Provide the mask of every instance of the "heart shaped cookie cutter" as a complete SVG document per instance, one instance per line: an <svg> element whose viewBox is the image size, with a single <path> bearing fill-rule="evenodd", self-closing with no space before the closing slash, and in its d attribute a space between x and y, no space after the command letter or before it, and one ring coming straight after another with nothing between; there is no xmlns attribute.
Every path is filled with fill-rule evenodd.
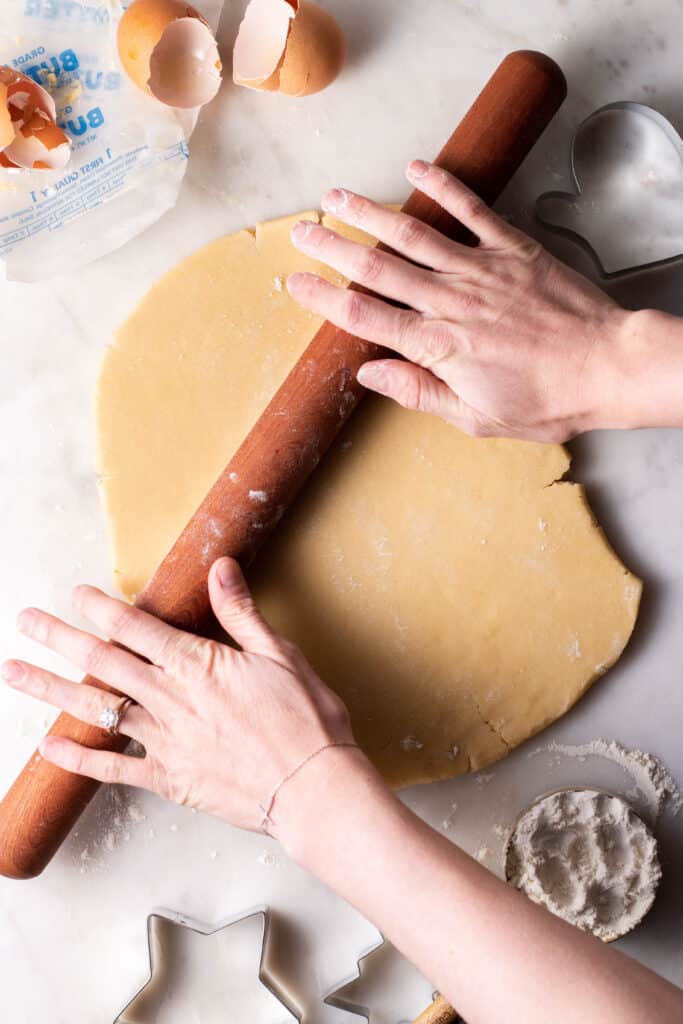
<svg viewBox="0 0 683 1024"><path fill-rule="evenodd" d="M620 101L605 105L588 116L576 129L570 148L570 172L575 192L548 191L536 201L536 218L547 229L570 238L581 246L595 262L601 277L608 278L674 262L683 256L683 140L671 122L655 109L634 101Z"/></svg>

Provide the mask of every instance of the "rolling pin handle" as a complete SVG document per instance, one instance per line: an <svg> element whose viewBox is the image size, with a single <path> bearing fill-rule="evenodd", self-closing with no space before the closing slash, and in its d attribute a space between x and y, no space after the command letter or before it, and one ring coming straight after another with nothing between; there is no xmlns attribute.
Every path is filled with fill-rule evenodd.
<svg viewBox="0 0 683 1024"><path fill-rule="evenodd" d="M448 1003L442 996L437 995L434 1000L415 1020L412 1024L463 1024L462 1019L457 1012Z"/></svg>

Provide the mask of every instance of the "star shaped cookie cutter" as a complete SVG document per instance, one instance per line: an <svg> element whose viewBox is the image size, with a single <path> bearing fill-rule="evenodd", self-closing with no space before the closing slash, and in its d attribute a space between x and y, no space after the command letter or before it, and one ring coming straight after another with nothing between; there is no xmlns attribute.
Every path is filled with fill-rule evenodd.
<svg viewBox="0 0 683 1024"><path fill-rule="evenodd" d="M358 958L354 974L337 987L324 999L324 1003L334 1008L348 1012L363 1018L370 1024L373 1024L373 1009L358 1002L353 990L362 979L367 977L378 967L382 969L381 959L386 959L392 947L382 938ZM414 1019L413 1024L465 1024L462 1018L436 993L432 993L432 1002ZM384 980L384 984L391 984L390 971L389 977ZM401 1024L409 1024L408 1019L401 1018Z"/></svg>
<svg viewBox="0 0 683 1024"><path fill-rule="evenodd" d="M113 1024L155 1024L162 1021L174 1024L197 1018L208 1024L234 1018L256 1024L301 1024L301 1014L275 973L269 936L271 928L269 911L264 907L211 927L179 914L164 910L157 911L146 919L150 970L149 979L116 1017ZM201 945L204 941L217 944L228 971L211 970L209 958ZM253 948L258 950L258 971L251 970L250 955Z"/></svg>
<svg viewBox="0 0 683 1024"><path fill-rule="evenodd" d="M673 124L657 110L636 101L618 101L602 106L579 124L571 141L569 160L573 192L551 191L543 193L536 202L536 217L543 226L553 232L570 238L589 254L604 280L675 262L683 256L683 140Z"/></svg>

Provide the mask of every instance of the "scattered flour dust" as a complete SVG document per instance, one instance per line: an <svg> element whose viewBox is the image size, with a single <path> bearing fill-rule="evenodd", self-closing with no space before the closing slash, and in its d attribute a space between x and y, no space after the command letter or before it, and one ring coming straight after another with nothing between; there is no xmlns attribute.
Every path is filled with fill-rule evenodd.
<svg viewBox="0 0 683 1024"><path fill-rule="evenodd" d="M597 739L580 745L567 745L554 742L530 752L529 757L534 757L545 752L572 757L584 762L587 758L595 757L610 761L620 767L632 780L633 788L626 796L640 801L644 804L643 811L654 826L665 808L675 815L679 813L683 804L683 793L666 767L656 756L638 749L631 750L614 740Z"/></svg>
<svg viewBox="0 0 683 1024"><path fill-rule="evenodd" d="M494 772L479 771L475 776L475 782L478 787L482 788L487 785L493 780L494 776Z"/></svg>
<svg viewBox="0 0 683 1024"><path fill-rule="evenodd" d="M449 830L453 824L455 820L457 812L458 806L457 802L453 801L451 804L449 812L443 820L441 826L443 830Z"/></svg>
<svg viewBox="0 0 683 1024"><path fill-rule="evenodd" d="M101 791L101 796L93 807L90 818L86 827L81 826L72 836L80 846L76 856L81 874L104 867L108 855L114 852L121 845L130 841L134 830L146 820L145 813L126 788L111 786Z"/></svg>
<svg viewBox="0 0 683 1024"><path fill-rule="evenodd" d="M623 798L595 790L581 789L560 791L537 800L519 819L512 833L506 856L506 878L531 899L572 924L592 933L604 941L612 941L634 928L652 906L661 876L656 840L644 822Z"/></svg>

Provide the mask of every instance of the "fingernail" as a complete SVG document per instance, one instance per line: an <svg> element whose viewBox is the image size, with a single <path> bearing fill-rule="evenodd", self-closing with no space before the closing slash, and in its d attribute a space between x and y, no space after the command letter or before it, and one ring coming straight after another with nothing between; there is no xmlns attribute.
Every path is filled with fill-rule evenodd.
<svg viewBox="0 0 683 1024"><path fill-rule="evenodd" d="M297 272L290 275L287 281L287 287L290 292L299 288L304 285L310 288L320 283L320 277L316 274L304 272Z"/></svg>
<svg viewBox="0 0 683 1024"><path fill-rule="evenodd" d="M363 386L381 392L386 385L387 377L386 372L383 367L371 364L365 364L358 369L357 378L358 382Z"/></svg>
<svg viewBox="0 0 683 1024"><path fill-rule="evenodd" d="M24 669L22 665L16 662L8 661L3 664L1 669L3 679L8 683L16 683L20 681L24 675Z"/></svg>
<svg viewBox="0 0 683 1024"><path fill-rule="evenodd" d="M340 212L349 205L349 193L344 189L334 189L327 192L322 198L322 207L324 211L334 213Z"/></svg>
<svg viewBox="0 0 683 1024"><path fill-rule="evenodd" d="M232 570L231 563L224 559L221 559L216 566L216 573L220 586L224 589L228 589L232 581Z"/></svg>
<svg viewBox="0 0 683 1024"><path fill-rule="evenodd" d="M17 627L20 632L26 635L30 635L32 632L34 624L34 616L32 610L24 610L19 615L17 619Z"/></svg>
<svg viewBox="0 0 683 1024"><path fill-rule="evenodd" d="M42 757L46 758L49 756L52 745L49 737L44 737L40 742L38 746L39 751Z"/></svg>
<svg viewBox="0 0 683 1024"><path fill-rule="evenodd" d="M287 289L290 293L303 283L306 276L303 272L297 272L290 274L286 281L286 285Z"/></svg>
<svg viewBox="0 0 683 1024"><path fill-rule="evenodd" d="M305 241L311 231L316 226L315 222L303 220L296 223L291 230L291 239L296 242L301 242Z"/></svg>
<svg viewBox="0 0 683 1024"><path fill-rule="evenodd" d="M412 179L417 179L424 178L428 173L430 169L430 164L421 160L413 160L407 168L407 176Z"/></svg>

